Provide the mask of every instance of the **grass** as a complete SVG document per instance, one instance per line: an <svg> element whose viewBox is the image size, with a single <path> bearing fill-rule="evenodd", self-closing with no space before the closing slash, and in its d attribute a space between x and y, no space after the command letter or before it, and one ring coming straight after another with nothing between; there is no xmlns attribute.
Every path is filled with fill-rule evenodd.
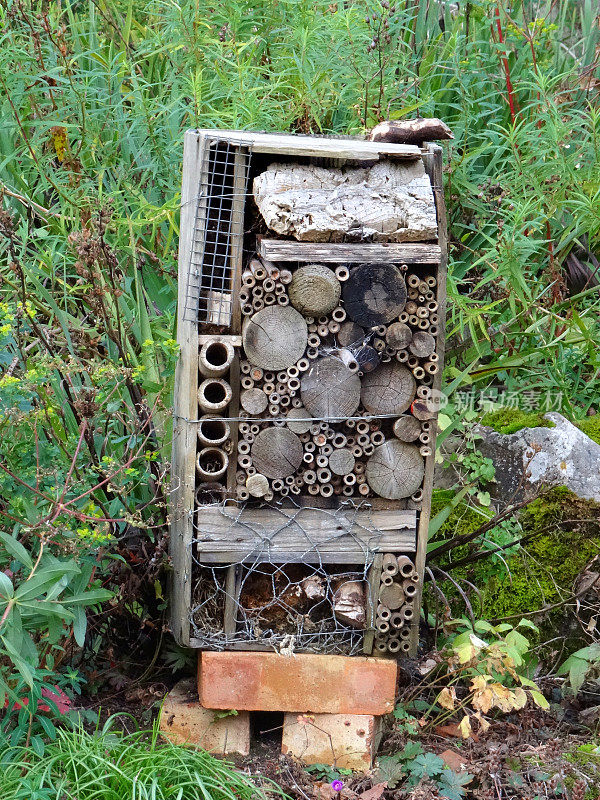
<svg viewBox="0 0 600 800"><path fill-rule="evenodd" d="M0 794L2 800L121 800L240 800L264 800L275 795L284 796L277 787L270 785L262 788L227 762L218 759L205 752L174 745L159 738L157 727L148 732L120 733L110 720L101 731L91 734L80 729L75 731L59 730L55 741L48 743L42 756L30 750L8 751L3 756L11 755L2 765L2 783Z"/></svg>

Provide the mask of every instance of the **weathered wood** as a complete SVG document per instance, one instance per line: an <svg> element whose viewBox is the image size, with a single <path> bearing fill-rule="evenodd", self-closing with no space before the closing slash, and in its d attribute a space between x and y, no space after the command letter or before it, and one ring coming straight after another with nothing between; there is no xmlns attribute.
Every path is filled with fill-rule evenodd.
<svg viewBox="0 0 600 800"><path fill-rule="evenodd" d="M252 461L257 471L265 475L269 478L282 478L294 474L302 463L303 453L302 444L296 435L286 428L278 427L269 427L261 431L256 437L252 445L251 452Z"/></svg>
<svg viewBox="0 0 600 800"><path fill-rule="evenodd" d="M211 341L220 341L229 343L234 347L240 347L242 342L241 336L238 334L200 334L198 337L198 345L201 346Z"/></svg>
<svg viewBox="0 0 600 800"><path fill-rule="evenodd" d="M176 365L172 457L172 483L170 517L170 552L173 569L173 578L171 588L171 629L179 645L188 645L190 638L189 612L191 600L191 574L192 568L191 545L194 533L193 512L195 488L196 426L188 421L197 418L198 356L198 325L186 312L191 254L195 234L196 212L202 226L206 208L205 200L199 197L199 178L206 139L192 131L185 134L184 143L181 206L181 221L178 263L177 339L179 346L179 357ZM203 247L203 241L197 245Z"/></svg>
<svg viewBox="0 0 600 800"><path fill-rule="evenodd" d="M423 358L430 356L435 351L436 345L436 341L434 336L424 331L416 331L413 336L412 340L408 346L409 351L414 355L418 357Z"/></svg>
<svg viewBox="0 0 600 800"><path fill-rule="evenodd" d="M341 324L337 337L338 344L343 347L356 346L360 344L364 340L365 332L363 328L351 321L348 321Z"/></svg>
<svg viewBox="0 0 600 800"><path fill-rule="evenodd" d="M353 471L355 464L355 458L349 450L342 448L334 450L329 457L329 468L334 475L342 476L349 474Z"/></svg>
<svg viewBox="0 0 600 800"><path fill-rule="evenodd" d="M372 490L382 497L392 500L405 498L411 496L421 485L424 474L424 461L417 447L395 440L390 440L375 448L374 452L367 462L365 473L368 483Z"/></svg>
<svg viewBox="0 0 600 800"><path fill-rule="evenodd" d="M286 420L287 427L295 434L302 434L308 432L312 425L311 416L305 408L301 407L299 408L293 408L287 413Z"/></svg>
<svg viewBox="0 0 600 800"><path fill-rule="evenodd" d="M294 272L288 291L291 304L304 315L316 317L327 315L337 306L341 293L341 286L333 271L324 265L318 264L308 264L301 267Z"/></svg>
<svg viewBox="0 0 600 800"><path fill-rule="evenodd" d="M405 282L399 270L393 265L385 263L376 264L360 264L351 270L349 280L343 283L343 298L346 311L349 317L359 325L368 328L391 322L401 313L405 305L407 294Z"/></svg>
<svg viewBox="0 0 600 800"><path fill-rule="evenodd" d="M243 331L243 344L246 356L251 363L264 369L273 370L281 370L290 367L303 356L307 344L308 332L306 321L298 311L290 306L277 306L265 307L246 321Z"/></svg>
<svg viewBox="0 0 600 800"><path fill-rule="evenodd" d="M380 365L377 369L363 377L362 381L361 400L365 408L373 414L402 414L409 408L415 397L416 387L416 382L411 372L397 362L393 361Z"/></svg>
<svg viewBox="0 0 600 800"><path fill-rule="evenodd" d="M214 339L207 342L201 346L199 357L199 369L201 374L205 377L220 377L224 375L228 372L233 360L235 352L233 346L226 341Z"/></svg>
<svg viewBox="0 0 600 800"><path fill-rule="evenodd" d="M454 139L453 135L449 127L441 120L437 118L418 118L414 119L381 122L372 129L369 136L370 141L422 146L423 142L428 141Z"/></svg>
<svg viewBox="0 0 600 800"><path fill-rule="evenodd" d="M437 235L434 200L429 179L426 175L421 160L402 165L387 160L366 168L329 169L309 164L271 163L266 170L254 178L253 187L254 199L267 226L278 234L312 242L341 242L345 240L362 240L408 242L434 240Z"/></svg>
<svg viewBox="0 0 600 800"><path fill-rule="evenodd" d="M397 350L406 348L410 343L413 337L413 333L410 327L404 323L394 322L387 328L386 335L386 341L389 346Z"/></svg>
<svg viewBox="0 0 600 800"><path fill-rule="evenodd" d="M372 653L375 635L376 613L378 602L382 564L382 553L376 553L367 574L369 589L369 601L367 611L366 629L363 642L363 653L368 654Z"/></svg>
<svg viewBox="0 0 600 800"><path fill-rule="evenodd" d="M331 356L317 360L301 380L301 397L305 407L312 417L323 419L337 419L352 416L358 407L361 395L361 381L357 374L353 372L339 359Z"/></svg>
<svg viewBox="0 0 600 800"><path fill-rule="evenodd" d="M394 423L393 430L394 434L400 441L407 442L413 442L419 438L421 431L421 424L416 418L410 415L406 415L398 418Z"/></svg>
<svg viewBox="0 0 600 800"><path fill-rule="evenodd" d="M439 245L431 243L395 243L391 242L371 243L315 243L263 238L260 241L260 250L261 256L275 262L334 263L332 264L355 263L372 263L383 262L413 265L411 264L434 265L440 261L441 253Z"/></svg>
<svg viewBox="0 0 600 800"><path fill-rule="evenodd" d="M416 544L416 512L411 510L389 511L348 511L305 508L260 509L207 506L200 509L197 515L197 558L200 563L234 563L255 559L276 563L291 561L310 563L340 563L340 557L346 563L363 564L369 552L414 552Z"/></svg>
<svg viewBox="0 0 600 800"><path fill-rule="evenodd" d="M268 397L262 389L258 388L252 388L242 392L240 396L240 403L243 409L250 414L257 415L263 413L266 409L268 405Z"/></svg>
<svg viewBox="0 0 600 800"><path fill-rule="evenodd" d="M351 579L347 576L332 582L333 596L333 612L335 617L344 624L360 629L365 627L367 607L367 600L364 581L357 579Z"/></svg>
<svg viewBox="0 0 600 800"><path fill-rule="evenodd" d="M389 585L381 587L379 595L380 602L391 610L395 610L399 608L403 605L405 598L404 592L401 584L395 582Z"/></svg>
<svg viewBox="0 0 600 800"><path fill-rule="evenodd" d="M261 133L248 131L230 130L200 129L186 132L186 136L204 137L217 141L225 141L234 144L251 146L252 152L257 154L261 153L311 157L319 157L340 159L375 160L382 156L388 156L400 159L414 160L420 158L421 152L417 146L379 142L374 142L350 138L331 138L295 135L280 133Z"/></svg>
<svg viewBox="0 0 600 800"><path fill-rule="evenodd" d="M250 495L257 498L266 496L270 490L269 482L266 476L259 473L257 473L247 477L246 486Z"/></svg>

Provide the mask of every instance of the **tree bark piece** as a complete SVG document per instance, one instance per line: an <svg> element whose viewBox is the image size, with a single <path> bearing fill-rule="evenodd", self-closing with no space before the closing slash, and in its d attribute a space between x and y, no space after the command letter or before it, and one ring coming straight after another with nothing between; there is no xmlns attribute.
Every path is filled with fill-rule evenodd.
<svg viewBox="0 0 600 800"><path fill-rule="evenodd" d="M367 411L373 414L403 414L410 406L415 397L416 387L416 382L411 372L396 361L380 365L376 370L364 376L362 381L361 400Z"/></svg>
<svg viewBox="0 0 600 800"><path fill-rule="evenodd" d="M294 272L288 291L291 304L304 315L316 317L327 315L337 306L341 293L341 287L340 283L332 270L320 264L309 264L299 268Z"/></svg>
<svg viewBox="0 0 600 800"><path fill-rule="evenodd" d="M412 340L408 346L409 351L414 355L418 357L423 358L430 356L435 351L436 343L434 336L424 331L416 331L412 337Z"/></svg>
<svg viewBox="0 0 600 800"><path fill-rule="evenodd" d="M357 374L348 369L339 358L329 356L316 361L310 369L303 377L301 383L301 397L305 407L312 417L323 419L340 419L352 416L357 409L360 402L361 392L361 381Z"/></svg>
<svg viewBox="0 0 600 800"><path fill-rule="evenodd" d="M280 427L269 427L259 433L253 443L251 453L253 464L257 471L269 478L283 478L295 473L302 463L303 453L302 444L296 435L286 428Z"/></svg>
<svg viewBox="0 0 600 800"><path fill-rule="evenodd" d="M257 415L263 413L266 409L268 405L268 397L262 389L258 388L252 388L242 392L240 396L240 402L243 409L250 414Z"/></svg>
<svg viewBox="0 0 600 800"><path fill-rule="evenodd" d="M353 471L355 464L355 457L349 450L342 448L333 451L329 457L329 468L334 475L342 476L349 474Z"/></svg>
<svg viewBox="0 0 600 800"><path fill-rule="evenodd" d="M387 329L385 338L388 345L396 350L405 349L410 343L413 338L413 333L409 326L403 323L398 322L394 322Z"/></svg>
<svg viewBox="0 0 600 800"><path fill-rule="evenodd" d="M450 128L441 120L437 118L418 118L410 120L384 121L375 126L372 130L369 137L370 141L404 144L413 144L421 147L425 141L446 140L454 138Z"/></svg>
<svg viewBox="0 0 600 800"><path fill-rule="evenodd" d="M306 322L300 313L291 306L268 306L252 316L245 324L243 332L243 346L248 360L253 364L264 369L273 370L287 369L303 356L307 343L308 331Z"/></svg>
<svg viewBox="0 0 600 800"><path fill-rule="evenodd" d="M418 160L406 164L385 160L367 168L326 168L309 165L274 163L254 179L253 189L255 201L268 227L278 234L309 242L340 242L344 240L403 242L435 240L437 236L437 221L432 189L422 161Z"/></svg>
<svg viewBox="0 0 600 800"><path fill-rule="evenodd" d="M362 630L365 626L366 616L366 599L365 586L363 581L354 579L342 578L336 581L332 581L332 587L334 591L333 600L333 611L336 618L341 622Z"/></svg>
<svg viewBox="0 0 600 800"><path fill-rule="evenodd" d="M368 484L375 493L389 500L397 500L411 496L421 485L424 475L424 461L417 448L411 445L403 443L397 440L390 440L377 447L367 463L365 472Z"/></svg>
<svg viewBox="0 0 600 800"><path fill-rule="evenodd" d="M412 442L419 438L421 431L421 424L416 418L410 415L406 415L398 418L395 422L393 428L394 435L401 441L406 442Z"/></svg>
<svg viewBox="0 0 600 800"><path fill-rule="evenodd" d="M385 263L359 264L351 270L349 280L343 284L343 299L348 316L355 322L363 327L368 328L388 323L397 318L404 308L407 296L406 284L399 270L393 265Z"/></svg>

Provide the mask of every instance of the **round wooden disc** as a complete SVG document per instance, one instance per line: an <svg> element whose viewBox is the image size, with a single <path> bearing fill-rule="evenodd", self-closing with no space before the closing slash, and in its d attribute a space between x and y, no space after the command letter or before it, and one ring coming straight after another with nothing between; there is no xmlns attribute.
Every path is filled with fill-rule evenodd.
<svg viewBox="0 0 600 800"><path fill-rule="evenodd" d="M421 423L413 416L409 415L405 415L398 418L395 422L393 427L394 435L400 440L404 442L412 442L419 438L421 431Z"/></svg>
<svg viewBox="0 0 600 800"><path fill-rule="evenodd" d="M283 370L291 366L303 356L307 343L308 331L306 322L300 313L290 306L267 306L247 320L243 330L243 346L248 360L256 366L270 370Z"/></svg>
<svg viewBox="0 0 600 800"><path fill-rule="evenodd" d="M409 345L413 337L412 329L404 323L394 322L388 328L386 332L386 341L389 346L395 349L404 349Z"/></svg>
<svg viewBox="0 0 600 800"><path fill-rule="evenodd" d="M339 419L351 416L357 409L360 402L361 388L361 381L357 374L346 367L340 359L329 356L316 361L310 369L304 375L301 382L301 396L305 407L311 416L320 419Z"/></svg>
<svg viewBox="0 0 600 800"><path fill-rule="evenodd" d="M282 427L268 427L260 432L256 437L252 445L251 454L253 465L257 471L269 478L283 478L295 473L301 465L303 457L303 449L302 444L296 435L286 428Z"/></svg>
<svg viewBox="0 0 600 800"><path fill-rule="evenodd" d="M368 328L383 324L389 323L401 313L404 308L407 296L405 281L400 272L395 266L387 263L359 264L350 270L350 279L343 284L343 298L346 311L349 317L358 324Z"/></svg>
<svg viewBox="0 0 600 800"><path fill-rule="evenodd" d="M355 458L349 449L339 448L334 450L329 457L329 468L333 474L341 476L349 474L353 471L355 464Z"/></svg>
<svg viewBox="0 0 600 800"><path fill-rule="evenodd" d="M435 351L436 343L435 337L425 331L416 331L413 336L412 340L408 346L409 351L415 356L424 358L430 356Z"/></svg>
<svg viewBox="0 0 600 800"><path fill-rule="evenodd" d="M364 376L362 382L361 400L367 411L373 414L402 414L409 408L415 397L416 387L416 382L411 372L396 361L391 361L381 365L372 372Z"/></svg>
<svg viewBox="0 0 600 800"><path fill-rule="evenodd" d="M390 440L377 447L367 463L365 473L369 485L375 493L387 499L395 500L409 497L417 491L421 485L424 475L424 461L417 447L395 440Z"/></svg>
<svg viewBox="0 0 600 800"><path fill-rule="evenodd" d="M316 317L329 314L337 306L341 293L341 286L334 272L326 266L319 264L308 264L301 267L294 272L288 291L291 304L304 315Z"/></svg>
<svg viewBox="0 0 600 800"><path fill-rule="evenodd" d="M286 420L287 427L296 434L302 434L308 432L313 424L310 420L310 415L306 409L302 407L298 408L293 408L287 413Z"/></svg>
<svg viewBox="0 0 600 800"><path fill-rule="evenodd" d="M251 388L253 389L244 390L240 396L240 404L245 411L251 414L260 414L265 411L268 405L268 397L262 389L258 388Z"/></svg>
<svg viewBox="0 0 600 800"><path fill-rule="evenodd" d="M350 321L348 321L341 324L340 330L337 335L337 340L340 346L345 347L353 346L355 347L362 343L365 337L365 330L355 323Z"/></svg>

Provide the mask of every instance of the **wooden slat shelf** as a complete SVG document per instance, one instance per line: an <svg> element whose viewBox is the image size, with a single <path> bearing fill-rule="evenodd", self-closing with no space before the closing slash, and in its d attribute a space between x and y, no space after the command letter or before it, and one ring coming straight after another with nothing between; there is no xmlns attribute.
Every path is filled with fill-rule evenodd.
<svg viewBox="0 0 600 800"><path fill-rule="evenodd" d="M274 262L284 262L355 263L383 262L413 264L439 264L441 257L441 247L434 243L312 243L262 238L260 242L260 254L264 259Z"/></svg>

